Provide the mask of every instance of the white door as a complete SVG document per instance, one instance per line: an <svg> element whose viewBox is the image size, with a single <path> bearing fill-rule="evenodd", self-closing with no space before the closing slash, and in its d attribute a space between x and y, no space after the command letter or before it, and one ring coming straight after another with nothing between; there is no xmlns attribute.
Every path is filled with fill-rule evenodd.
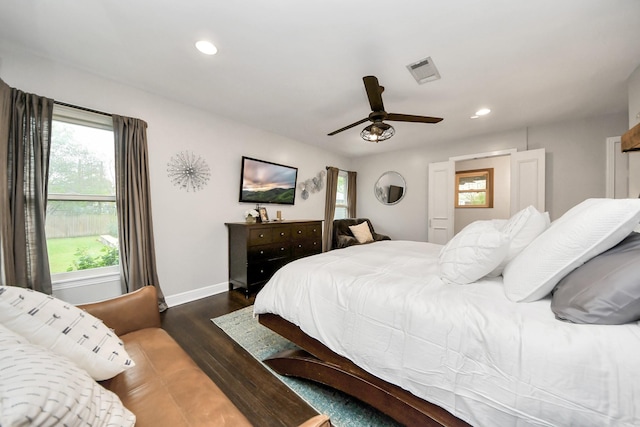
<svg viewBox="0 0 640 427"><path fill-rule="evenodd" d="M619 198L636 197L629 194L629 153L621 150L621 137L610 137L606 139L606 196L608 198Z"/></svg>
<svg viewBox="0 0 640 427"><path fill-rule="evenodd" d="M428 204L427 208L428 218L428 241L432 243L443 244L447 242L453 237L454 229L454 207L453 198L454 194L455 166L453 161L448 161L444 162L434 163L429 164L428 177Z"/></svg>
<svg viewBox="0 0 640 427"><path fill-rule="evenodd" d="M532 150L517 152L511 154L511 182L510 209L512 215L532 204L540 213L545 211L545 149Z"/></svg>
<svg viewBox="0 0 640 427"><path fill-rule="evenodd" d="M428 203L428 242L443 244L449 241L454 235L454 205L455 163L452 159L448 161L429 164ZM532 205L541 212L545 212L545 149L538 149L526 151L509 153L511 157L511 164L510 209L512 215L525 208Z"/></svg>

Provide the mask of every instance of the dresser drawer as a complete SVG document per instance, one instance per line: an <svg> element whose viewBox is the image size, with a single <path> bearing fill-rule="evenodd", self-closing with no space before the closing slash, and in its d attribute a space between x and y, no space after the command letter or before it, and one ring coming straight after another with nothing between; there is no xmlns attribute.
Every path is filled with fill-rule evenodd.
<svg viewBox="0 0 640 427"><path fill-rule="evenodd" d="M259 228L253 228L249 230L249 234L248 245L251 246L259 245L268 244L273 242L273 229L266 227L261 227Z"/></svg>
<svg viewBox="0 0 640 427"><path fill-rule="evenodd" d="M315 224L302 224L295 226L292 230L292 235L294 240L314 238L321 238L322 234L322 231L319 223Z"/></svg>
<svg viewBox="0 0 640 427"><path fill-rule="evenodd" d="M284 258L255 264L248 266L247 273L247 278L248 284L254 284L267 281L277 270L285 264L288 260Z"/></svg>
<svg viewBox="0 0 640 427"><path fill-rule="evenodd" d="M310 237L322 239L321 238L322 236L322 232L321 223L317 223L317 224L306 225L305 228L307 237L312 238Z"/></svg>
<svg viewBox="0 0 640 427"><path fill-rule="evenodd" d="M290 256L290 246L287 242L283 242L287 244L277 244L254 246L247 248L247 260L250 264L252 263L265 261L277 258L288 257Z"/></svg>
<svg viewBox="0 0 640 427"><path fill-rule="evenodd" d="M272 241L275 242L288 242L291 238L291 227L287 226L279 226L279 227L272 229Z"/></svg>
<svg viewBox="0 0 640 427"><path fill-rule="evenodd" d="M321 239L309 239L305 240L296 241L293 247L293 258L299 258L310 255L321 253L322 249L322 244Z"/></svg>

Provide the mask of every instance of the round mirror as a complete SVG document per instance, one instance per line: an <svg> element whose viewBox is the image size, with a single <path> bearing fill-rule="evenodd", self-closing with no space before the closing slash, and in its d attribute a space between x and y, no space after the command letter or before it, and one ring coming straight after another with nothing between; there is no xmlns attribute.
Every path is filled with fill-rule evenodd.
<svg viewBox="0 0 640 427"><path fill-rule="evenodd" d="M406 182L402 175L394 171L387 171L381 175L374 185L374 192L377 199L382 203L386 205L391 205L399 203L404 197L406 193Z"/></svg>

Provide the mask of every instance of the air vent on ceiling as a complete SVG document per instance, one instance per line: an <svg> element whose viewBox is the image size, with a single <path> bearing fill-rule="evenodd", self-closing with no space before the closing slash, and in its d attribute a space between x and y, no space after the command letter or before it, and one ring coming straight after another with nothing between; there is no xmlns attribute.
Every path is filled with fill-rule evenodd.
<svg viewBox="0 0 640 427"><path fill-rule="evenodd" d="M440 75L435 65L430 57L427 57L411 64L407 65L407 68L413 76L418 83L421 84L439 79L440 79Z"/></svg>

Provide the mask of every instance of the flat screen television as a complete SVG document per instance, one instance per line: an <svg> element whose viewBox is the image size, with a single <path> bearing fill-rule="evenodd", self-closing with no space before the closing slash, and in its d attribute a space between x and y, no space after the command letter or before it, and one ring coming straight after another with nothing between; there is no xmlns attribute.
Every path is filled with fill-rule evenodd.
<svg viewBox="0 0 640 427"><path fill-rule="evenodd" d="M243 156L242 160L240 194L239 201L249 203L282 204L293 205L295 201L295 194L297 178L297 168Z"/></svg>

